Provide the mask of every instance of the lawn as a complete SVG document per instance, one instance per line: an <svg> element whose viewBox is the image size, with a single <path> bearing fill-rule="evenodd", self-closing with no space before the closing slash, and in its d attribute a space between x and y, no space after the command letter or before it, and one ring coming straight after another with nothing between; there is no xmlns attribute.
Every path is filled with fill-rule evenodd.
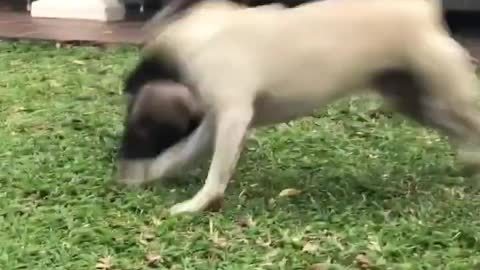
<svg viewBox="0 0 480 270"><path fill-rule="evenodd" d="M103 50L91 47L57 48L51 44L0 43L0 269L67 270L100 269L134 270L139 269L230 269L309 269L347 269L480 269L480 194L469 188L461 174L453 152L444 138L380 107L378 101L362 98L343 100L321 111L314 117L259 131L249 140L226 198L226 208L223 212L192 216L167 217L167 211L170 206L194 194L199 188L206 171L194 170L177 180L145 190L128 190L111 183L115 153L122 126L123 104L121 93L122 76L135 64L139 52L132 47ZM278 197L286 189L297 189L296 196Z"/></svg>

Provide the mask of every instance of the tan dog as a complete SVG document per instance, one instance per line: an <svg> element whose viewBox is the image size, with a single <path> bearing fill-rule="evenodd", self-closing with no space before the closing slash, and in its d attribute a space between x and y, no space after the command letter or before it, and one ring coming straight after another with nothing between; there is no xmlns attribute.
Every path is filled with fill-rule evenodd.
<svg viewBox="0 0 480 270"><path fill-rule="evenodd" d="M441 9L437 1L411 0L329 0L306 4L290 9L273 6L246 8L226 2L212 1L194 5L179 16L153 25L157 36L146 47L147 59L155 59L159 65L174 65L179 75L177 83L187 85L204 115L201 122L192 134L162 152L149 166L148 177L140 176L136 179L122 179L127 183L145 182L166 176L195 160L202 153L213 151L213 157L206 181L201 189L194 197L171 208L171 214L202 211L218 200L222 199L239 157L247 131L251 128L279 123L310 115L314 111L339 98L358 93L366 89L373 89L400 112L427 126L434 127L448 135L461 146L478 147L480 138L480 115L474 106L476 77L467 52L449 36L442 20ZM480 164L480 157L470 160L476 165Z"/></svg>

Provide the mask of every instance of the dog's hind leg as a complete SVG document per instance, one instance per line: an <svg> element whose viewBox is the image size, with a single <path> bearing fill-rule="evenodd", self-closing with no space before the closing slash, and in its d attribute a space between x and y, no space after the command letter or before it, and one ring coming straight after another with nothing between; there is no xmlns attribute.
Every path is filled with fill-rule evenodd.
<svg viewBox="0 0 480 270"><path fill-rule="evenodd" d="M224 194L237 163L253 114L253 107L250 105L243 106L238 104L234 104L225 110L218 111L214 116L216 127L214 153L206 181L200 191L191 199L173 206L170 210L171 215L185 213L190 213L199 212L215 206L223 200Z"/></svg>
<svg viewBox="0 0 480 270"><path fill-rule="evenodd" d="M377 77L374 83L381 94L400 111L424 125L432 127L442 132L459 148L459 158L469 166L480 169L480 114L476 107L475 87L477 82L474 70L464 50L457 43L450 39L445 38L432 43L427 50L419 52L416 64L412 70L393 72L388 72Z"/></svg>

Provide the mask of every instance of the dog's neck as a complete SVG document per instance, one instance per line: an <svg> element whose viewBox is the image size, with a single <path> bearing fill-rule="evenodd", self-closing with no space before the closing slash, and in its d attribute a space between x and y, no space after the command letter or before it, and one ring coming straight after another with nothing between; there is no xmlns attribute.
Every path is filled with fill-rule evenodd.
<svg viewBox="0 0 480 270"><path fill-rule="evenodd" d="M151 27L150 31L151 35L145 43L144 50L147 54L168 54L180 61L179 57L189 57L208 40L219 31L225 27L233 13L244 8L244 6L224 0L209 0L197 3L178 13L167 16L163 22L161 17L158 22L151 22L149 27Z"/></svg>
<svg viewBox="0 0 480 270"><path fill-rule="evenodd" d="M170 4L165 7L148 21L143 27L144 31L151 32L158 32L172 24L174 24L178 21L182 20L191 15L199 12L201 13L205 11L212 12L220 10L220 11L224 11L233 9L237 9L245 6L226 0L201 0L197 1L187 0L182 1L178 0ZM154 33L150 33L154 35Z"/></svg>

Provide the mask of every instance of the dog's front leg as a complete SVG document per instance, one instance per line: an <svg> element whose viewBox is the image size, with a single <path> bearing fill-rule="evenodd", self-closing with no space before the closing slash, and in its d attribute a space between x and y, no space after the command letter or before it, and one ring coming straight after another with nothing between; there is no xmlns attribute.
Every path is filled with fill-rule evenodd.
<svg viewBox="0 0 480 270"><path fill-rule="evenodd" d="M118 169L122 172L117 177L118 182L131 186L137 186L149 183L167 177L174 176L183 169L187 169L201 156L207 152L211 152L213 141L213 122L206 117L194 131L191 135L163 151L163 152L153 159L131 160L122 160Z"/></svg>
<svg viewBox="0 0 480 270"><path fill-rule="evenodd" d="M183 141L171 147L155 159L151 164L148 173L148 180L151 181L165 177L172 176L184 169L188 169L194 162L207 152L211 151L213 140L213 122L208 116L202 121L199 127L195 130L193 134Z"/></svg>
<svg viewBox="0 0 480 270"><path fill-rule="evenodd" d="M237 107L225 111L221 111L215 115L216 124L215 147L212 160L206 181L200 191L191 199L173 206L170 210L171 215L185 213L191 213L203 211L217 203L222 201L229 181L232 175L241 152L248 128L250 124L253 114L253 108L249 106L239 108L237 104Z"/></svg>

